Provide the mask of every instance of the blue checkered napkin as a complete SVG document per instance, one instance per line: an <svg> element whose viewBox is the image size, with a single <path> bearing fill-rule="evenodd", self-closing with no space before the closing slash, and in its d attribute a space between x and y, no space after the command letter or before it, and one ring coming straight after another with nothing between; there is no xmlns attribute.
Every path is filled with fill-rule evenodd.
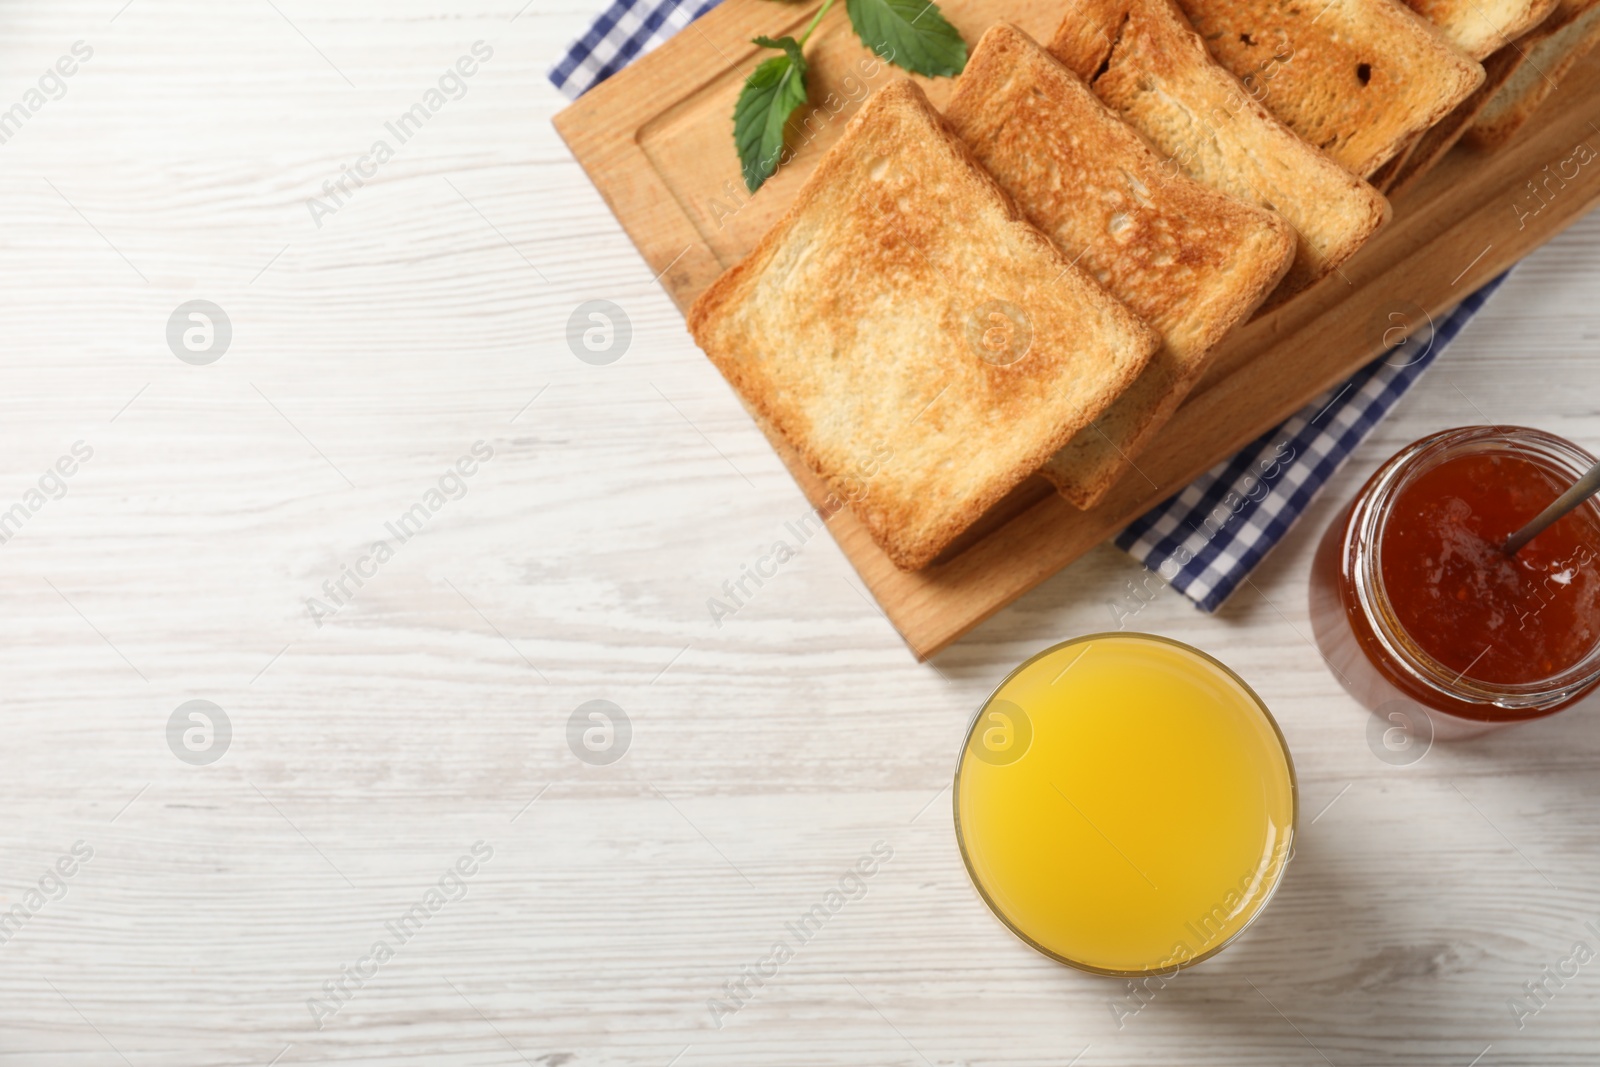
<svg viewBox="0 0 1600 1067"><path fill-rule="evenodd" d="M1320 396L1299 413L1128 526L1115 542L1207 611L1215 611L1289 529L1329 477L1476 312L1503 279L1502 275L1462 302L1433 332L1431 343L1409 344L1360 370L1350 380ZM613 0L582 37L573 43L549 74L556 87L574 99L716 6L718 0Z"/></svg>
<svg viewBox="0 0 1600 1067"><path fill-rule="evenodd" d="M1273 430L1268 431L1230 459L1220 462L1174 497L1135 520L1116 537L1116 544L1209 612L1215 611L1284 535L1335 471L1476 313L1505 278L1504 273L1467 298L1434 328L1430 341L1419 336L1362 368L1342 385L1330 389Z"/></svg>
<svg viewBox="0 0 1600 1067"><path fill-rule="evenodd" d="M572 44L549 74L552 84L573 100L621 69L637 57L653 49L716 5L720 0L613 0L584 34Z"/></svg>

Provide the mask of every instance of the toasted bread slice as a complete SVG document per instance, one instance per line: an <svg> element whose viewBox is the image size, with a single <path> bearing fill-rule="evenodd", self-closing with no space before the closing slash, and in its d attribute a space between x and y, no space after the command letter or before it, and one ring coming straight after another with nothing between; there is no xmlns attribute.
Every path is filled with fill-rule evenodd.
<svg viewBox="0 0 1600 1067"><path fill-rule="evenodd" d="M1494 150L1511 139L1578 62L1600 41L1600 6L1592 0L1564 0L1552 19L1560 24L1530 47L1524 46L1525 58L1502 87L1477 115L1463 139L1477 149Z"/></svg>
<svg viewBox="0 0 1600 1067"><path fill-rule="evenodd" d="M1426 132L1386 178L1385 190L1388 195L1398 197L1417 184L1464 136L1481 112L1524 62L1527 48L1532 47L1534 35L1526 35L1512 45L1498 50L1483 61L1486 74L1485 82L1471 96L1431 129Z"/></svg>
<svg viewBox="0 0 1600 1067"><path fill-rule="evenodd" d="M805 183L791 207L744 260L724 273L690 308L688 329L736 391L850 507L893 563L907 570L929 564L952 539L1092 421L1135 379L1159 345L1158 335L1078 268L1021 214L911 82L898 79L873 94Z"/></svg>
<svg viewBox="0 0 1600 1067"><path fill-rule="evenodd" d="M1596 4L1597 0L1558 0L1553 9L1539 25L1483 60L1486 75L1485 80L1471 96L1427 132L1388 177L1384 191L1400 195L1413 186L1469 132L1479 116L1523 66L1540 44L1564 30Z"/></svg>
<svg viewBox="0 0 1600 1067"><path fill-rule="evenodd" d="M1294 134L1252 97L1233 75L1216 64L1172 0L1072 0L1050 46L1054 54L1089 83L1096 95L1125 121L1141 132L1176 169L1212 188L1278 212L1298 233L1295 259L1273 301L1280 301L1337 268L1391 216L1388 202L1371 187Z"/></svg>
<svg viewBox="0 0 1600 1067"><path fill-rule="evenodd" d="M985 32L944 112L951 126L1033 223L1163 337L1163 346L1127 391L1043 467L1042 472L1074 505L1087 509L1097 503L1196 383L1212 346L1270 294L1294 257L1295 239L1289 225L1273 213L1209 189L1177 173L1070 72L1020 29L1001 21Z"/></svg>
<svg viewBox="0 0 1600 1067"><path fill-rule="evenodd" d="M1411 135L1402 147L1368 177L1372 185L1386 195L1399 191L1402 176L1414 181L1419 169L1425 169L1458 139L1462 128L1483 104L1509 71L1491 67L1488 57L1498 48L1515 50L1514 40L1545 19L1560 0L1405 0L1406 4L1433 25L1443 39L1462 52L1484 63L1485 77L1473 93L1432 126ZM1448 138L1450 142L1441 149L1439 143Z"/></svg>
<svg viewBox="0 0 1600 1067"><path fill-rule="evenodd" d="M1542 22L1555 10L1558 0L1405 0L1408 6L1437 27L1442 37L1453 46L1474 59L1483 60L1497 50L1507 46Z"/></svg>
<svg viewBox="0 0 1600 1067"><path fill-rule="evenodd" d="M1467 97L1483 79L1482 66L1444 41L1435 28L1394 0L1181 0L1179 4L1218 61L1242 80L1248 91L1289 127L1358 176L1367 177Z"/></svg>

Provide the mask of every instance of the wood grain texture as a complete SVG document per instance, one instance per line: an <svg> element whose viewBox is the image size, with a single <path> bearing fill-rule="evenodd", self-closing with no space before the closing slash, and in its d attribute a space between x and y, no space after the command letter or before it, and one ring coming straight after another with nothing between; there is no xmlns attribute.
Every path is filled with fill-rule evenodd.
<svg viewBox="0 0 1600 1067"><path fill-rule="evenodd" d="M829 515L828 527L883 610L918 657L930 656L1378 354L1396 307L1420 308L1433 317L1556 233L1600 197L1600 168L1570 164L1576 144L1600 141L1589 122L1589 107L1600 98L1600 78L1587 66L1565 83L1512 151L1486 158L1459 159L1411 191L1391 223L1334 274L1219 345L1203 383L1096 507L1083 512L1043 489L1038 479L1025 483L934 565L915 572L899 571L847 509ZM862 98L874 83L859 64L872 61L877 83L893 76L837 24L811 60L818 73L813 100L839 99L841 111L806 134L793 162L756 196L732 206L738 170L726 120L744 65L717 66L701 53L706 46L729 57L772 10L760 0L729 0L681 35L561 113L555 123L572 149L675 300L686 307L720 271L750 249L766 223L786 206L852 110L846 80L857 75ZM969 0L949 7L967 36L1009 10L1003 0ZM808 497L819 509L829 497L826 487L774 433L768 435ZM1572 173L1547 202L1524 188L1543 168L1566 160ZM1050 20L1034 6L1018 10L1024 28ZM649 145L664 122L671 153L653 154ZM949 92L951 81L920 79L937 101Z"/></svg>
<svg viewBox="0 0 1600 1067"><path fill-rule="evenodd" d="M1117 1026L1109 1006L1123 988L1040 960L985 913L956 856L945 788L971 710L1014 663L1056 639L1104 627L1142 570L1111 548L1095 548L927 664L914 663L830 537L816 537L719 628L704 603L808 507L781 463L683 331L683 319L549 124L563 104L543 72L596 9L593 0L478 6L277 3L273 6L137 0L130 6L65 0L8 8L0 100L13 101L80 38L96 55L1 151L0 262L7 279L0 501L8 509L77 439L95 454L0 550L0 677L4 677L0 910L12 908L77 839L96 854L0 953L0 1063L22 1067L340 1065L745 1067L752 1064L1053 1067L1403 1065L1477 1067L1579 1067L1595 1061L1600 975L1589 964L1519 1031L1505 1004L1600 919L1596 706L1389 768L1367 750L1366 723L1306 642L1306 566L1329 515L1391 451L1428 431L1487 420L1533 423L1600 450L1600 223L1589 218L1536 253L1365 446L1235 600L1213 619L1162 590L1128 624L1201 645L1242 673L1270 704L1294 750L1308 822L1281 893L1247 936ZM319 230L304 205L479 38L496 50L479 75ZM715 1029L705 1005L878 839L896 856L744 1009ZM479 838L494 859L319 1031L305 1005ZM316 627L304 605L481 438L495 457L336 614ZM206 368L175 360L163 336L172 309L194 297L217 301L235 325L230 351ZM564 737L572 710L597 697L621 704L635 728L629 753L607 768L579 763ZM209 698L231 715L232 747L209 768L179 763L163 733L175 706ZM567 319L591 298L617 302L634 328L625 357L601 368L574 358Z"/></svg>

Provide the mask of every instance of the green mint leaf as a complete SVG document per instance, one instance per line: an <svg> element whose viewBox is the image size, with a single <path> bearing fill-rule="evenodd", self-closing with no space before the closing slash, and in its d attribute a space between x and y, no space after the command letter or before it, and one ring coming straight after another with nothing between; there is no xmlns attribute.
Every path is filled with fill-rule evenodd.
<svg viewBox="0 0 1600 1067"><path fill-rule="evenodd" d="M798 42L788 35L775 40L764 36L755 38L753 42L761 47L781 50L783 54L763 61L745 81L734 111L734 139L740 157L744 182L753 194L777 169L784 142L785 126L790 115L807 101L805 78L807 67Z"/></svg>
<svg viewBox="0 0 1600 1067"><path fill-rule="evenodd" d="M764 48L783 51L804 77L807 67L801 49L800 43L790 36L786 36L776 39L763 35L753 39L752 43Z"/></svg>
<svg viewBox="0 0 1600 1067"><path fill-rule="evenodd" d="M929 76L953 76L961 73L967 58L967 47L959 32L944 18L936 4L928 0L845 0L849 18L863 44L887 61L911 72Z"/></svg>

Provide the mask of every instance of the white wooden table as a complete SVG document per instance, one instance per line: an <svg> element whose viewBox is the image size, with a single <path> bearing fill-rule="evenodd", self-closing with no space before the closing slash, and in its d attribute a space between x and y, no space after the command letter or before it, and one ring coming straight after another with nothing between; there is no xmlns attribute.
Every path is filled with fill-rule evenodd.
<svg viewBox="0 0 1600 1067"><path fill-rule="evenodd" d="M1584 943L1600 952L1600 725L1593 707L1391 768L1367 748L1366 721L1307 644L1306 564L1329 514L1392 449L1433 429L1488 420L1534 423L1600 449L1600 219L1582 224L1528 261L1233 601L1213 619L1166 591L1134 623L1211 650L1250 680L1276 712L1297 759L1305 815L1298 856L1273 906L1241 942L1128 1015L1123 985L1049 964L1006 934L979 902L956 855L946 787L971 709L1013 663L1060 637L1104 627L1140 567L1103 547L926 666L915 664L829 540L818 537L719 628L706 606L806 505L549 126L561 103L544 72L598 0L472 4L281 0L57 0L5 5L0 109L22 100L28 116L0 148L0 268L6 281L0 518L19 504L1 551L0 1064L953 1064L1565 1065L1600 1061L1600 961L1579 968L1520 1029L1508 1003ZM633 332L624 358L603 367L578 360L566 341L573 309L599 298L624 308ZM233 328L227 351L205 366L179 360L167 342L168 317L191 299L220 305ZM569 745L568 717L591 699L623 708L632 736L617 762L580 762ZM893 858L803 946L785 930L879 841ZM492 52L404 145L386 131L481 39ZM795 955L734 1011L708 1008L780 939ZM223 708L232 737L196 735L169 746L168 720L191 699ZM330 211L306 205L383 137L396 150ZM56 99L25 95L78 40L91 49Z"/></svg>

